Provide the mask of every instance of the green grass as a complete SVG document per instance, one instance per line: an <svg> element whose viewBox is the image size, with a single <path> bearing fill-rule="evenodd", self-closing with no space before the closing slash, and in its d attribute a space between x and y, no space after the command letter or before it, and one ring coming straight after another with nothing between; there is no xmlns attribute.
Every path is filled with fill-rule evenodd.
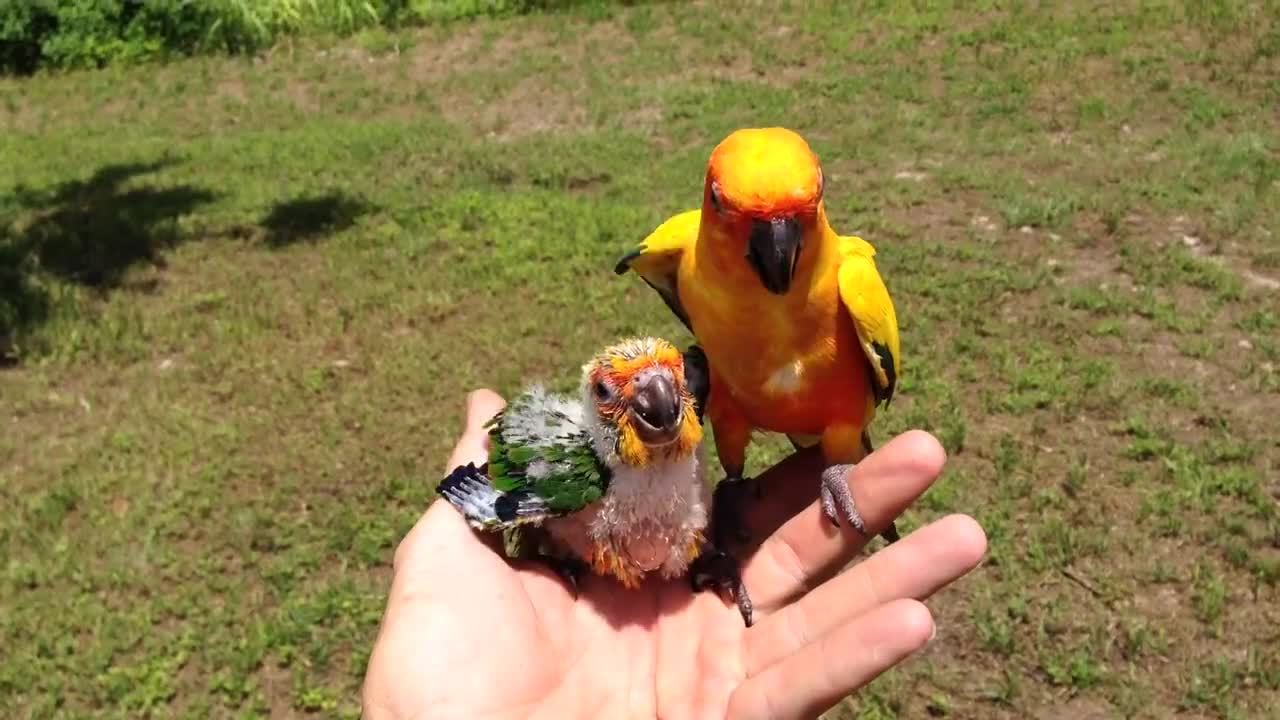
<svg viewBox="0 0 1280 720"><path fill-rule="evenodd" d="M1275 610L1280 559L1275 408L1280 405L1276 235L1280 230L1280 14L1274 2L1149 2L1105 10L1080 2L1049 11L1023 6L789 4L743 12L727 4L609 6L281 46L259 60L207 57L154 66L0 80L0 339L8 367L0 371L0 647L0 709L6 717L356 716L357 692L384 598L393 546L430 501L468 389L484 384L509 394L536 377L566 388L585 356L616 336L645 331L688 340L647 287L611 273L613 259L667 215L696 203L709 149L735 126L786 124L805 134L823 159L833 222L874 242L901 321L905 362L901 393L873 430L879 441L911 426L937 432L952 455L944 478L904 519L908 528L953 511L975 514L991 536L988 562L932 601L940 641L832 713L832 718L1097 716L1257 718L1280 704ZM780 456L787 444L774 440L753 449L754 466Z"/></svg>

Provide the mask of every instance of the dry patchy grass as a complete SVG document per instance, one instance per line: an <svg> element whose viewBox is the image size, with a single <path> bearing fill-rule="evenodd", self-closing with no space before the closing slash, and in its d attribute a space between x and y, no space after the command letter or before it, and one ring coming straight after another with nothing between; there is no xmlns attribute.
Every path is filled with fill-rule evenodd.
<svg viewBox="0 0 1280 720"><path fill-rule="evenodd" d="M930 649L833 712L831 717L1262 717L1280 703L1276 589L1280 560L1275 412L1280 405L1278 124L1280 32L1274 3L1142 3L1102 11L1078 2L1047 11L763 5L748 13L701 3L640 5L603 13L534 16L378 36L334 46L298 42L257 60L195 59L162 67L0 80L0 148L13 171L1 184L0 299L12 308L10 367L0 372L0 507L4 562L0 598L0 705L12 716L356 714L356 692L381 607L393 544L428 503L467 388L485 384L509 393L536 376L566 384L581 358L612 336L643 330L686 339L649 291L608 272L617 254L669 213L697 202L702 163L714 142L738 125L788 124L809 136L828 167L830 210L839 228L871 239L900 310L906 363L905 385L875 435L921 426L938 434L952 455L945 477L904 520L909 528L954 510L975 514L991 536L990 559L932 602L941 630ZM757 464L783 452L776 441L755 451Z"/></svg>

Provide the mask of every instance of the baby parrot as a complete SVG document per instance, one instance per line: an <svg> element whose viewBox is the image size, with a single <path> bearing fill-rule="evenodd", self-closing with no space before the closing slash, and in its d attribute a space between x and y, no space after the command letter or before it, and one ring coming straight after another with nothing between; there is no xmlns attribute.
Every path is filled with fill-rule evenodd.
<svg viewBox="0 0 1280 720"><path fill-rule="evenodd" d="M489 422L489 461L480 468L470 464L455 469L438 487L438 493L459 510L474 529L500 531L515 528L534 535L548 549L542 558L574 587L585 568L615 578L627 588L636 588L650 572L669 579L688 574L695 592L711 587L729 592L749 626L752 622L751 604L732 561L705 538L711 492L705 477L699 404L706 389L697 387L707 370L697 350L684 354L662 338L631 338L606 348L585 365L578 396L556 396L533 384Z"/></svg>
<svg viewBox="0 0 1280 720"><path fill-rule="evenodd" d="M746 448L753 430L786 433L797 447L819 443L828 467L822 476L820 498L825 514L838 526L842 514L858 531L866 531L845 479L848 469L872 450L867 428L878 407L892 399L901 369L899 334L893 302L874 262L875 248L859 237L838 235L829 224L823 201L824 179L818 159L802 136L786 128L735 130L713 150L706 170L702 207L670 217L616 265L618 275L633 268L695 336L709 363L710 391L706 409L726 478L716 489L714 526L719 537L729 533L747 539L737 502L741 494ZM892 524L882 534L892 542L898 536Z"/></svg>

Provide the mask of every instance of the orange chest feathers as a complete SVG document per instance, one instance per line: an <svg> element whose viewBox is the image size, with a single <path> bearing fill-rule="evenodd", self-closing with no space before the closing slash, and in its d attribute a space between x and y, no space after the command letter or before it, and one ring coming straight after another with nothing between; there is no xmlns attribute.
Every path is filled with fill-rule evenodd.
<svg viewBox="0 0 1280 720"><path fill-rule="evenodd" d="M740 280L728 286L703 276L695 264L681 268L680 297L717 380L729 389L735 404L757 428L778 432L816 434L831 423L862 423L869 409L870 388L866 365L852 320L840 299L835 268L810 282L805 293L795 286L787 296L773 295Z"/></svg>

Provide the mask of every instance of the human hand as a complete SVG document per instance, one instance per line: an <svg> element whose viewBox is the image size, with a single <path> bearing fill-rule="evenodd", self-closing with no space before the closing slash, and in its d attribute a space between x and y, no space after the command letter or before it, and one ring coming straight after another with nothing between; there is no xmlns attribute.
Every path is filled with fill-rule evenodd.
<svg viewBox="0 0 1280 720"><path fill-rule="evenodd" d="M396 549L392 585L382 625L369 662L363 693L365 718L372 720L422 718L813 718L925 645L935 632L930 611L919 601L973 569L985 553L986 535L973 519L957 514L934 521L842 572L868 540L849 527L833 528L816 501L822 462L816 451L800 451L759 476L764 499L748 505L748 526L763 540L742 566L743 579L755 606L755 625L748 630L734 604L711 592L692 594L687 580L648 579L638 590L627 590L606 576L583 575L576 593L541 563L506 560L498 536L473 532L451 504L435 501ZM849 473L850 488L872 534L883 529L939 476L945 457L934 437L918 431L901 435L876 450ZM466 425L446 468L485 461L487 438L483 425L505 404L498 395L484 389L469 394Z"/></svg>

